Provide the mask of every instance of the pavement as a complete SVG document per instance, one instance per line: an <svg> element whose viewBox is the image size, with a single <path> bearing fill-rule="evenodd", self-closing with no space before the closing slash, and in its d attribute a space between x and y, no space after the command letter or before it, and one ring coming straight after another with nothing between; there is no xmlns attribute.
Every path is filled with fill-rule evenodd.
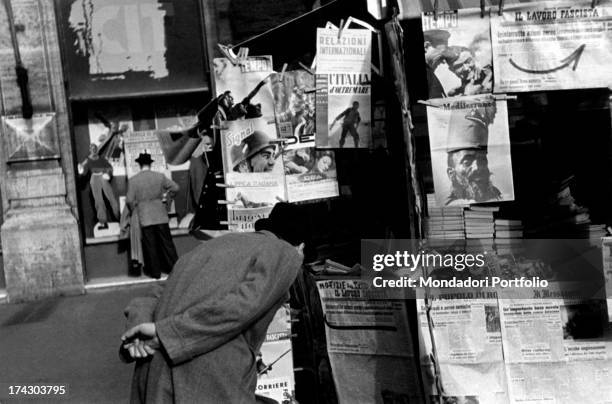
<svg viewBox="0 0 612 404"><path fill-rule="evenodd" d="M133 365L121 363L117 354L124 325L123 309L132 298L144 295L152 286L148 284L118 288L87 291L86 295L48 299L22 304L0 304L0 403L28 402L87 403L128 403ZM9 398L8 385L30 383L50 383L67 385L68 394L62 397L47 396L32 400Z"/></svg>

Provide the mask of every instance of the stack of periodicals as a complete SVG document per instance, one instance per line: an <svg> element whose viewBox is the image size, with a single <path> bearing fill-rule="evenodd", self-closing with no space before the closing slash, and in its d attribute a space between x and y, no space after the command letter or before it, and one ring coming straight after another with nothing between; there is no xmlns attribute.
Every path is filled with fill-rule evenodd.
<svg viewBox="0 0 612 404"><path fill-rule="evenodd" d="M495 206L472 206L464 211L466 239L493 239L494 233L494 219L493 214L499 210L499 207Z"/></svg>
<svg viewBox="0 0 612 404"><path fill-rule="evenodd" d="M512 219L496 218L494 222L495 232L495 239L500 243L504 243L505 239L506 240L514 239L523 237L523 225L521 220Z"/></svg>
<svg viewBox="0 0 612 404"><path fill-rule="evenodd" d="M523 245L522 241L523 235L523 227L522 220L501 218L496 218L494 222L495 224L495 240L496 252L500 255L517 253L523 250Z"/></svg>
<svg viewBox="0 0 612 404"><path fill-rule="evenodd" d="M425 218L424 225L426 238L435 239L465 239L463 212L463 207L440 207L436 202L434 194L427 194L427 201L429 216Z"/></svg>

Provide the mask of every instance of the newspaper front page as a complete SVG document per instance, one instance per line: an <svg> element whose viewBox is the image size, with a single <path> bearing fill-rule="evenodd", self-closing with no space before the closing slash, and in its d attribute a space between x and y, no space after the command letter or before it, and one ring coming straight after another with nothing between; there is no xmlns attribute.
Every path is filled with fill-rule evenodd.
<svg viewBox="0 0 612 404"><path fill-rule="evenodd" d="M612 64L612 7L609 2L592 7L592 1L573 1L571 2L541 2L506 6L501 16L494 12L491 17L491 30L495 79L494 87L496 92L516 92L605 87L612 85L612 73L608 67Z"/></svg>
<svg viewBox="0 0 612 404"><path fill-rule="evenodd" d="M514 191L508 122L507 101L496 101L490 94L452 99L429 100L434 106L427 106L427 115L430 143L433 176L436 200L439 206L464 205L474 203L510 201L514 199Z"/></svg>
<svg viewBox="0 0 612 404"><path fill-rule="evenodd" d="M425 391L431 402L454 402L503 404L508 403L497 299L434 299L430 300L418 299L420 330L420 352Z"/></svg>
<svg viewBox="0 0 612 404"><path fill-rule="evenodd" d="M491 93L493 89L493 69L490 30L489 11L482 18L480 8L438 12L436 17L432 12L422 14L422 21L427 75L429 90L429 98L438 98Z"/></svg>
<svg viewBox="0 0 612 404"><path fill-rule="evenodd" d="M273 206L280 200L286 200L282 158L279 151L278 143L273 142L277 139L275 125L268 125L264 118L223 122L221 133L222 150L226 187L226 198L228 202L228 226L231 231L253 231L255 221L260 218L267 217Z"/></svg>
<svg viewBox="0 0 612 404"><path fill-rule="evenodd" d="M525 277L550 280L546 286L484 289L430 289L418 302L420 325L419 341L423 380L426 393L434 402L509 403L582 403L597 404L610 403L612 392L610 384L602 381L610 376L612 336L607 310L606 300L602 294L602 283L593 271L599 273L601 267L594 261L599 251L566 241L532 240L530 244L515 248L510 254L487 254L485 271L481 275L502 277L506 279ZM425 274L444 277L445 271L422 268Z"/></svg>
<svg viewBox="0 0 612 404"><path fill-rule="evenodd" d="M324 280L317 283L324 315L327 347L339 403L384 403L422 401L414 355L405 302L401 290L398 293L374 289L369 282L358 280Z"/></svg>
<svg viewBox="0 0 612 404"><path fill-rule="evenodd" d="M500 299L500 312L509 395L511 403L566 403L609 404L612 400L612 386L608 381L612 372L612 340L606 314L605 300L585 300L539 299L535 300L523 299Z"/></svg>

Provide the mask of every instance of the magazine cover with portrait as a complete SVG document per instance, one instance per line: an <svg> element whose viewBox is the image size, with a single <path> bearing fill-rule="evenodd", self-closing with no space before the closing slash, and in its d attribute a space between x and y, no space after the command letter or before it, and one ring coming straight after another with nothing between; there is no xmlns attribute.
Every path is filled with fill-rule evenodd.
<svg viewBox="0 0 612 404"><path fill-rule="evenodd" d="M302 147L304 148L285 150L283 152L283 161L285 173L286 189L289 202L296 202L334 197L339 195L334 151L328 150L317 150L313 147Z"/></svg>
<svg viewBox="0 0 612 404"><path fill-rule="evenodd" d="M451 103L440 102L438 106L427 106L427 114L434 184L436 200L440 206L464 205L476 203L510 201L514 200L514 192L508 122L507 101L497 101L491 96L477 96L456 100Z"/></svg>
<svg viewBox="0 0 612 404"><path fill-rule="evenodd" d="M438 98L491 93L493 88L493 68L490 29L490 20L488 11L483 17L479 8L450 11L438 12L436 17L432 11L422 15L422 21L427 77L429 88L429 98Z"/></svg>
<svg viewBox="0 0 612 404"><path fill-rule="evenodd" d="M266 217L273 206L280 200L286 200L284 181L284 170L275 126L267 124L265 118L258 119L247 119L224 122L221 131L221 137L225 182L229 186L226 190L226 198L228 202L228 225L231 231L252 231L255 219ZM239 218L240 226L234 219Z"/></svg>

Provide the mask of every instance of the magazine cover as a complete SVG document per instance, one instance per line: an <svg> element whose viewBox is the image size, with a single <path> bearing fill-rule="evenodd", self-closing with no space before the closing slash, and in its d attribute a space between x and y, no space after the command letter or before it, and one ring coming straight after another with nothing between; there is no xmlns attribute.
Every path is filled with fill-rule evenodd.
<svg viewBox="0 0 612 404"><path fill-rule="evenodd" d="M231 231L252 231L254 222L261 217L266 217L273 206L280 200L286 200L284 180L284 171L277 138L275 125L268 125L264 118L223 122L221 136L225 182L229 186L226 191L226 198L228 202L228 226Z"/></svg>
<svg viewBox="0 0 612 404"><path fill-rule="evenodd" d="M491 93L493 88L493 69L490 30L490 20L488 11L483 18L479 8L439 12L436 19L433 12L423 13L422 20L427 76L429 88L429 98L437 98Z"/></svg>
<svg viewBox="0 0 612 404"><path fill-rule="evenodd" d="M369 73L336 73L317 76L317 86L316 107L317 111L316 148L369 148L372 142L371 129L371 77Z"/></svg>
<svg viewBox="0 0 612 404"><path fill-rule="evenodd" d="M269 327L268 328L266 338L259 352L257 365L258 371L257 394L263 396L271 398L282 404L287 403L291 403L295 396L295 380L293 370L293 359L292 354L290 310L289 305L283 305L277 312Z"/></svg>
<svg viewBox="0 0 612 404"><path fill-rule="evenodd" d="M299 149L285 150L283 153L283 161L285 172L285 178L287 194L289 202L297 202L334 197L339 195L339 190L338 186L334 151L328 150L317 150L313 147L304 147Z"/></svg>
<svg viewBox="0 0 612 404"><path fill-rule="evenodd" d="M610 69L601 66L609 67L612 63L612 4L583 1L545 2L537 2L529 4L517 4L505 7L501 15L494 13L491 19L491 30L493 49L493 60L496 73L495 92L521 92L610 87Z"/></svg>
<svg viewBox="0 0 612 404"><path fill-rule="evenodd" d="M286 71L282 76L282 80L277 80L274 85L274 95L276 120L279 136L286 139L285 149L293 149L316 145L315 144L315 76L309 72L302 70Z"/></svg>
<svg viewBox="0 0 612 404"><path fill-rule="evenodd" d="M514 200L514 193L508 123L507 101L497 101L491 96L483 96L463 97L452 102L440 102L438 106L427 106L427 113L434 185L437 204L441 206L461 205L476 203Z"/></svg>
<svg viewBox="0 0 612 404"><path fill-rule="evenodd" d="M275 122L274 107L274 99L271 82L275 79L271 56L249 57L241 63L235 65L225 58L214 58L214 77L217 96L221 96L219 110L222 115L222 120L229 121L245 118L247 119L262 118L269 124L273 126Z"/></svg>

